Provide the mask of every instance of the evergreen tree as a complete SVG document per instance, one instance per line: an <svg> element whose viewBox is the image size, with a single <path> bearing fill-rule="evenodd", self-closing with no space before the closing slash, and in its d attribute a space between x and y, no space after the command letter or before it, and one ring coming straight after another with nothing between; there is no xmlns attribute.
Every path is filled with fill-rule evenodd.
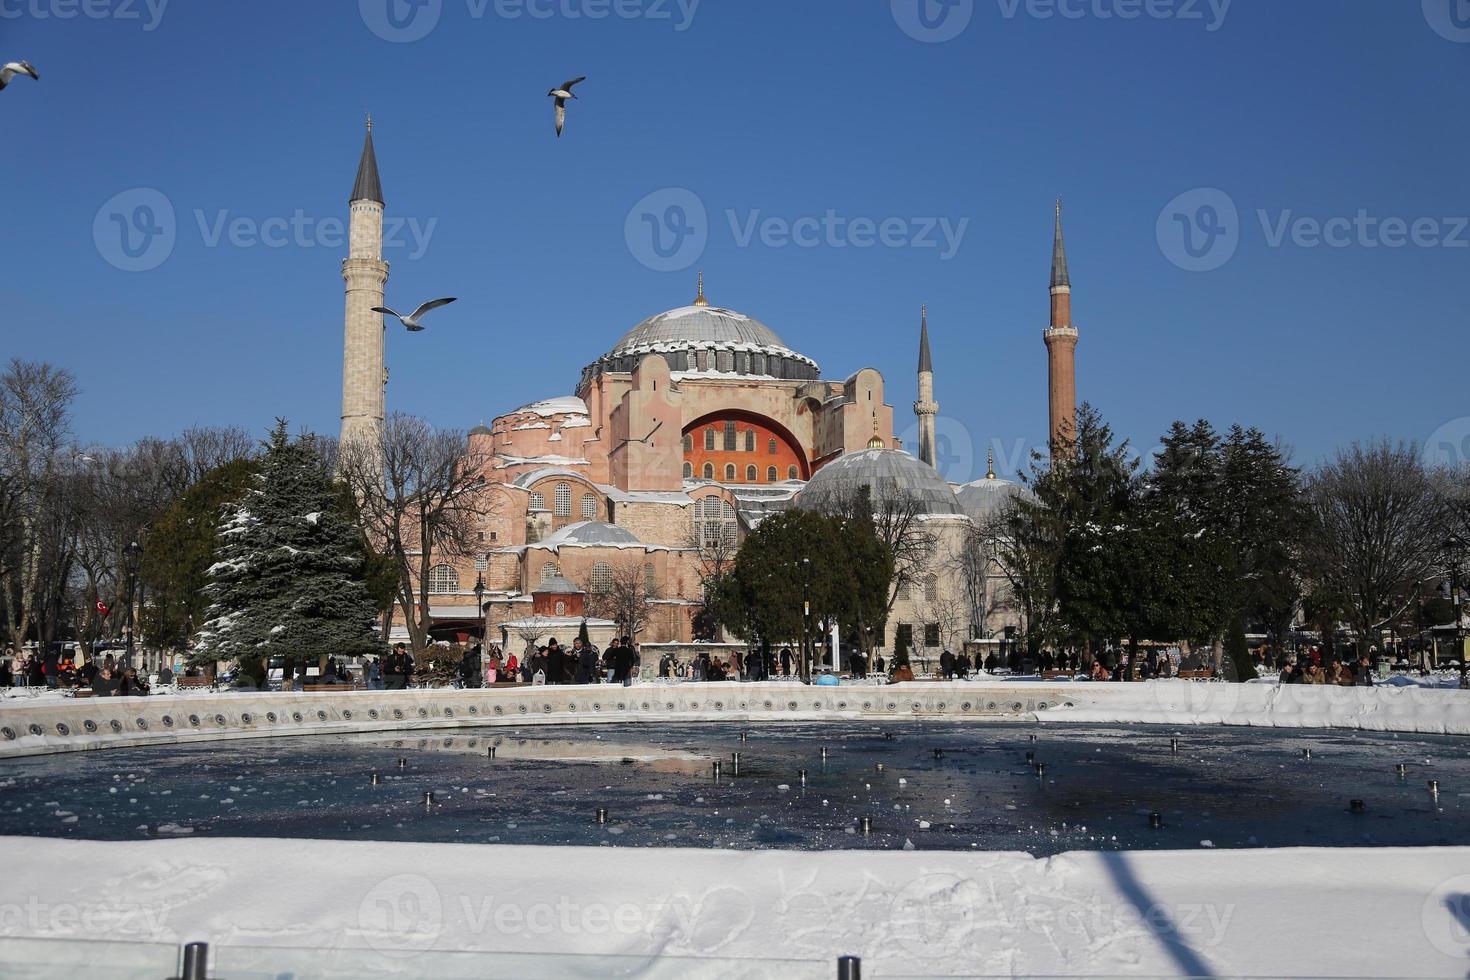
<svg viewBox="0 0 1470 980"><path fill-rule="evenodd" d="M209 573L207 620L192 656L195 662L230 660L259 663L273 656L339 657L372 653L379 649L373 628L378 609L367 588L360 532L339 513L339 492L328 477L317 442L309 435L291 441L282 420L272 433L253 488L229 510L220 531L221 546Z"/></svg>

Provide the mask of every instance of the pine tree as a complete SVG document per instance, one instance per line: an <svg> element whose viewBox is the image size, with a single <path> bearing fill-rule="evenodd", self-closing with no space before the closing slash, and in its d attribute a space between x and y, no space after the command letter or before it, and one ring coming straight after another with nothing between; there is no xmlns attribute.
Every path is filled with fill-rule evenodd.
<svg viewBox="0 0 1470 980"><path fill-rule="evenodd" d="M367 589L360 533L341 514L338 489L332 483L315 440L308 435L291 441L281 420L271 435L253 488L227 511L215 564L210 567L207 591L211 604L193 656L195 662L231 660L255 664L274 656L339 657L372 653L379 648L373 631L377 608Z"/></svg>

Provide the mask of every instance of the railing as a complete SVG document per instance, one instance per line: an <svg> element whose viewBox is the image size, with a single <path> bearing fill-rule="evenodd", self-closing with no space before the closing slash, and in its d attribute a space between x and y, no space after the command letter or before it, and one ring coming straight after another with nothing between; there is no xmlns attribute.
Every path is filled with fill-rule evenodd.
<svg viewBox="0 0 1470 980"><path fill-rule="evenodd" d="M789 980L830 980L833 974L830 962L807 960L694 958L612 955L460 952L244 946L211 946L201 941L178 946L164 944L0 937L0 972L57 980L248 980L334 980L386 974L432 976L439 980L476 980L488 976L534 976L548 980L636 977L643 980L748 980L776 976ZM836 962L837 980L861 980L861 960L847 955Z"/></svg>

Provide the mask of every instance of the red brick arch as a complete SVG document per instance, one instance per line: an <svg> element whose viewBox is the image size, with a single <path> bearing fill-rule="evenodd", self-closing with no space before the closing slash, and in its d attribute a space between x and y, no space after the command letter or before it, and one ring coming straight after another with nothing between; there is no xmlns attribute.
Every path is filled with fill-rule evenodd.
<svg viewBox="0 0 1470 980"><path fill-rule="evenodd" d="M746 478L748 466L756 466L756 484L766 484L769 466L776 466L778 482L787 480L789 467L797 466L799 480L809 479L811 471L810 463L799 441L785 426L763 415L739 409L727 409L705 415L686 426L682 434L690 440L690 447L683 455L684 461L690 464L695 478L701 477L705 463L714 464L714 480L725 482L727 465L735 465L735 483L751 484ZM737 435L736 451L731 452L724 449L725 422L735 422ZM713 427L716 433L714 451L706 450L704 433ZM755 434L755 452L746 451L746 432L754 430ZM774 439L776 443L776 455L769 453L769 444Z"/></svg>

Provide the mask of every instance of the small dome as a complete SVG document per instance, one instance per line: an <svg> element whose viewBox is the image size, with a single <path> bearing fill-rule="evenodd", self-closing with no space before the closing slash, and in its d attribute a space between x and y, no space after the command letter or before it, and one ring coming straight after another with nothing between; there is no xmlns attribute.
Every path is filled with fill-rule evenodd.
<svg viewBox="0 0 1470 980"><path fill-rule="evenodd" d="M479 436L493 436L493 431L482 423L469 431L468 435L472 437Z"/></svg>
<svg viewBox="0 0 1470 980"><path fill-rule="evenodd" d="M639 538L625 527L596 521L589 521L573 524L563 528L544 540L541 544L548 547L573 546L603 546L614 547L640 544Z"/></svg>
<svg viewBox="0 0 1470 980"><path fill-rule="evenodd" d="M558 575L539 583L532 590L532 595L546 594L555 595L576 595L585 594L585 590L564 577Z"/></svg>
<svg viewBox="0 0 1470 980"><path fill-rule="evenodd" d="M1029 496L1029 492L1022 484L994 478L986 478L962 485L954 493L963 512L977 524L984 524L996 518L1007 503L1014 498Z"/></svg>
<svg viewBox="0 0 1470 980"><path fill-rule="evenodd" d="M923 512L932 515L958 515L962 513L953 491L934 468L899 450L870 449L839 457L821 468L797 497L797 506L809 509L824 509L838 504L867 486L875 502L899 499L917 499L923 503Z"/></svg>

